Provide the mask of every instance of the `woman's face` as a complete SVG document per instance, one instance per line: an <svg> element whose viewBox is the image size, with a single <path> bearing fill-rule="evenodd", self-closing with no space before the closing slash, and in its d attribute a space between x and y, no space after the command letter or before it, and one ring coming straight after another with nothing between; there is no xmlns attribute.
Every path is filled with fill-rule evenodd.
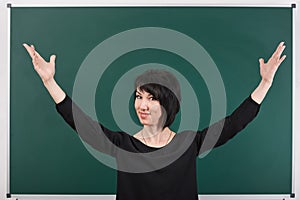
<svg viewBox="0 0 300 200"><path fill-rule="evenodd" d="M139 88L137 88L136 92L135 105L135 109L141 123L141 124L149 126L157 125L161 124L160 119L161 119L162 111L159 101L153 98L153 95L147 92L139 90Z"/></svg>

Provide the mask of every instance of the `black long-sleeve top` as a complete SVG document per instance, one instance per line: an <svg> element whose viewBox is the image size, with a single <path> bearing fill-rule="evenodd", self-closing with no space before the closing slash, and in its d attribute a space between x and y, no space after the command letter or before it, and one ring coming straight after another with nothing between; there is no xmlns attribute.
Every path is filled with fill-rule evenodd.
<svg viewBox="0 0 300 200"><path fill-rule="evenodd" d="M116 200L194 200L198 199L197 183L196 176L196 159L198 155L221 145L225 143L233 137L255 118L259 110L260 106L248 96L232 114L208 127L201 131L184 131L175 135L169 144L161 148L155 148L146 145L128 133L111 131L89 117L72 101L70 97L66 96L64 100L55 106L57 110L68 124L78 133L81 139L97 150L110 155L116 158L118 168L117 175L117 189Z"/></svg>

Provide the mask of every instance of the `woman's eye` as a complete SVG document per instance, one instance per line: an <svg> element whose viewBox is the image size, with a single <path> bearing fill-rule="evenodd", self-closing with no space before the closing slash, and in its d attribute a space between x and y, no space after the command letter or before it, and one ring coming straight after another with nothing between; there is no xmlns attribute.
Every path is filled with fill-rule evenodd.
<svg viewBox="0 0 300 200"><path fill-rule="evenodd" d="M155 101L156 99L153 97L149 97L150 102L151 101Z"/></svg>
<svg viewBox="0 0 300 200"><path fill-rule="evenodd" d="M141 99L141 96L139 95L134 96L137 98L135 99Z"/></svg>

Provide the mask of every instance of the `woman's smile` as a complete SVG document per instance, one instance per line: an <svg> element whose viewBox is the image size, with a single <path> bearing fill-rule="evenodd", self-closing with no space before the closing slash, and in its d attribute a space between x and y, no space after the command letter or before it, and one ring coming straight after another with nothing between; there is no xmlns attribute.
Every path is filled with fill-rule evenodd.
<svg viewBox="0 0 300 200"><path fill-rule="evenodd" d="M140 117L141 119L145 119L151 114L149 113L143 112L139 112Z"/></svg>

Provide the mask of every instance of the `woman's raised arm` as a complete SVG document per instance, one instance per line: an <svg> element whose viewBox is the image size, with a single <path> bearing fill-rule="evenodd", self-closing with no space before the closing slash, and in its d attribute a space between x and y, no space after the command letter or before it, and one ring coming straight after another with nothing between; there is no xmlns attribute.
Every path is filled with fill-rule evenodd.
<svg viewBox="0 0 300 200"><path fill-rule="evenodd" d="M41 79L44 85L55 102L57 104L59 103L64 99L66 95L64 91L62 89L56 82L54 78L55 72L55 60L56 56L52 55L49 62L46 62L35 49L36 48L32 45L28 45L24 43L23 45L32 59L32 61L35 71L37 72Z"/></svg>

